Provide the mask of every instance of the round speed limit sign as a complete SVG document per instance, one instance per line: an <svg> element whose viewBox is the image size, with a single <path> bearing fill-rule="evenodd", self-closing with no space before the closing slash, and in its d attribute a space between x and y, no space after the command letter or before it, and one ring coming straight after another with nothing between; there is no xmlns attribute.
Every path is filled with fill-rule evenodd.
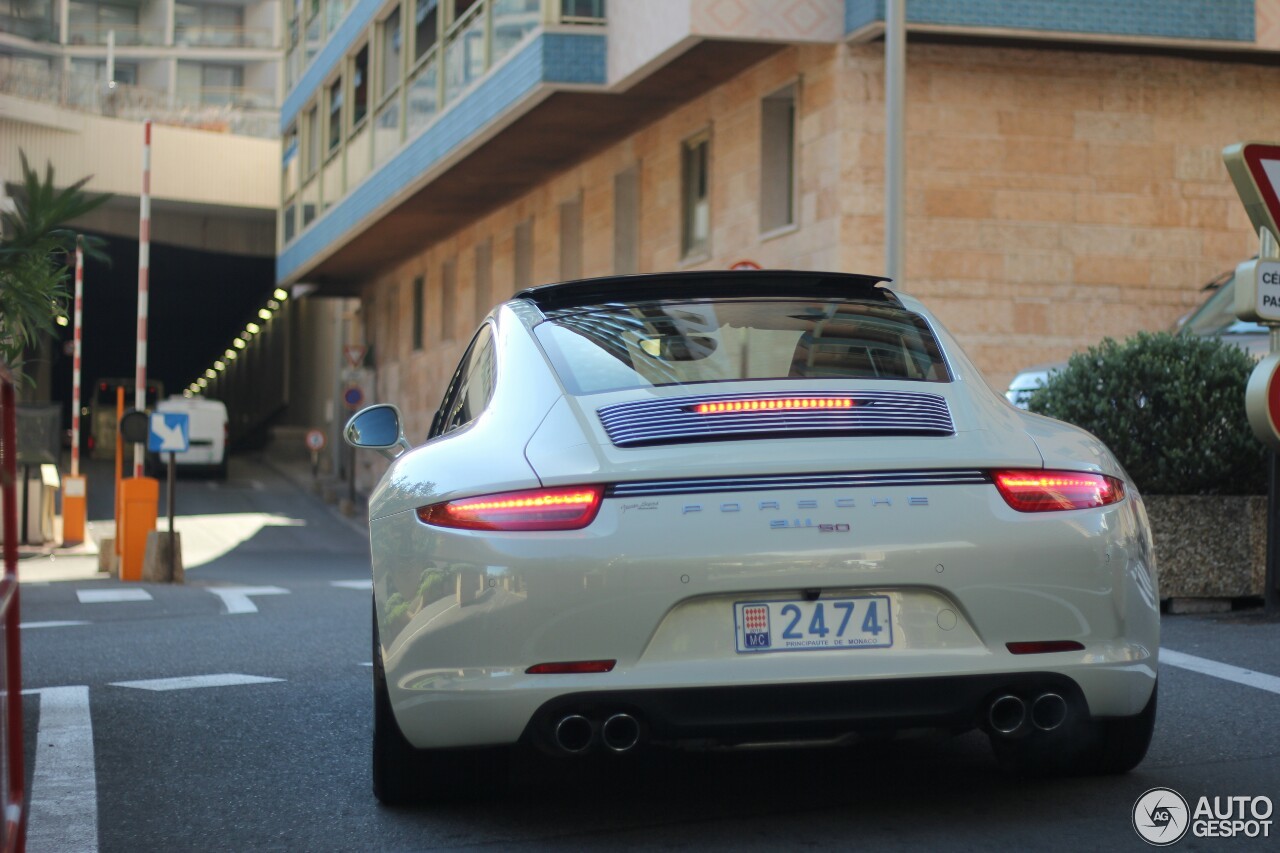
<svg viewBox="0 0 1280 853"><path fill-rule="evenodd" d="M324 448L326 444L326 437L323 431L316 429L311 429L306 433L305 442L308 449L314 452L318 452Z"/></svg>

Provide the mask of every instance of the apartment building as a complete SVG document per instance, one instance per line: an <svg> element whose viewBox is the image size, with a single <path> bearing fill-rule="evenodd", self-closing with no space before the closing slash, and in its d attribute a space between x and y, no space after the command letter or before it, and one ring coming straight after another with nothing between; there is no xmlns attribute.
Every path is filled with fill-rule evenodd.
<svg viewBox="0 0 1280 853"><path fill-rule="evenodd" d="M150 117L262 136L275 136L284 81L281 76L283 32L280 0L113 0L104 3L81 0L0 0L0 92L55 103L60 106L132 118Z"/></svg>
<svg viewBox="0 0 1280 853"><path fill-rule="evenodd" d="M870 0L561 0L359 0L344 8L316 1L288 9L290 86L284 100L277 281L362 300L355 334L370 344L377 385L365 396L400 403L416 438L423 434L458 356L490 305L529 285L575 277L734 265L883 272L883 3ZM908 0L906 266L901 286L934 306L997 387L1026 365L1061 358L1102 338L1167 327L1202 298L1201 285L1255 251L1256 242L1219 157L1234 140L1280 138L1280 113L1264 106L1280 85L1280 0L1061 0L1054 2Z"/></svg>

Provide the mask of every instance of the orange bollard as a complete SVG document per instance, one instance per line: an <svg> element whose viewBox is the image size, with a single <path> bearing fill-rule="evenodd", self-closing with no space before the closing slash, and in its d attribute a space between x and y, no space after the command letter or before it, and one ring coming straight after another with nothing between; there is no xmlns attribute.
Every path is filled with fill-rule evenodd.
<svg viewBox="0 0 1280 853"><path fill-rule="evenodd" d="M62 484L63 534L63 545L79 543L85 541L86 506L86 477L68 475L63 478Z"/></svg>
<svg viewBox="0 0 1280 853"><path fill-rule="evenodd" d="M121 542L121 558L119 576L120 581L141 581L142 572L148 535L155 530L158 512L159 483L157 479L148 477L134 477L123 481L121 491L121 530L117 530L117 540Z"/></svg>

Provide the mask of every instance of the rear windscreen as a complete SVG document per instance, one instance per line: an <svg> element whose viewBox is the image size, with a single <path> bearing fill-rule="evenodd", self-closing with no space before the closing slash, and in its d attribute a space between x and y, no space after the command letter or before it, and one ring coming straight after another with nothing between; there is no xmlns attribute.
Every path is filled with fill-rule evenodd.
<svg viewBox="0 0 1280 853"><path fill-rule="evenodd" d="M589 394L633 388L744 380L839 378L947 382L950 378L935 337L923 317L885 302L764 300L655 301L560 311L536 327L535 333L570 394Z"/></svg>

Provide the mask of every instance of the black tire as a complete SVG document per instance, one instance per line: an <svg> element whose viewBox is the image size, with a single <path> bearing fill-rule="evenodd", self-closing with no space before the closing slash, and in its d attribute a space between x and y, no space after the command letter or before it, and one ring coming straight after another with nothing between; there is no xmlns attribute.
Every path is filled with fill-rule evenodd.
<svg viewBox="0 0 1280 853"><path fill-rule="evenodd" d="M1147 704L1140 713L1131 717L1076 720L1051 733L1034 732L1025 737L1012 739L992 735L991 743L994 753L1002 767L1013 775L1025 777L1040 777L1054 775L1116 775L1126 773L1138 765L1146 755L1154 731L1157 703L1157 683Z"/></svg>
<svg viewBox="0 0 1280 853"><path fill-rule="evenodd" d="M396 721L390 703L380 645L375 603L373 619L373 689L374 709L372 755L372 786L374 795L384 805L397 806L429 801L464 799L505 787L509 770L509 750L505 748L426 750L416 748L405 738Z"/></svg>

